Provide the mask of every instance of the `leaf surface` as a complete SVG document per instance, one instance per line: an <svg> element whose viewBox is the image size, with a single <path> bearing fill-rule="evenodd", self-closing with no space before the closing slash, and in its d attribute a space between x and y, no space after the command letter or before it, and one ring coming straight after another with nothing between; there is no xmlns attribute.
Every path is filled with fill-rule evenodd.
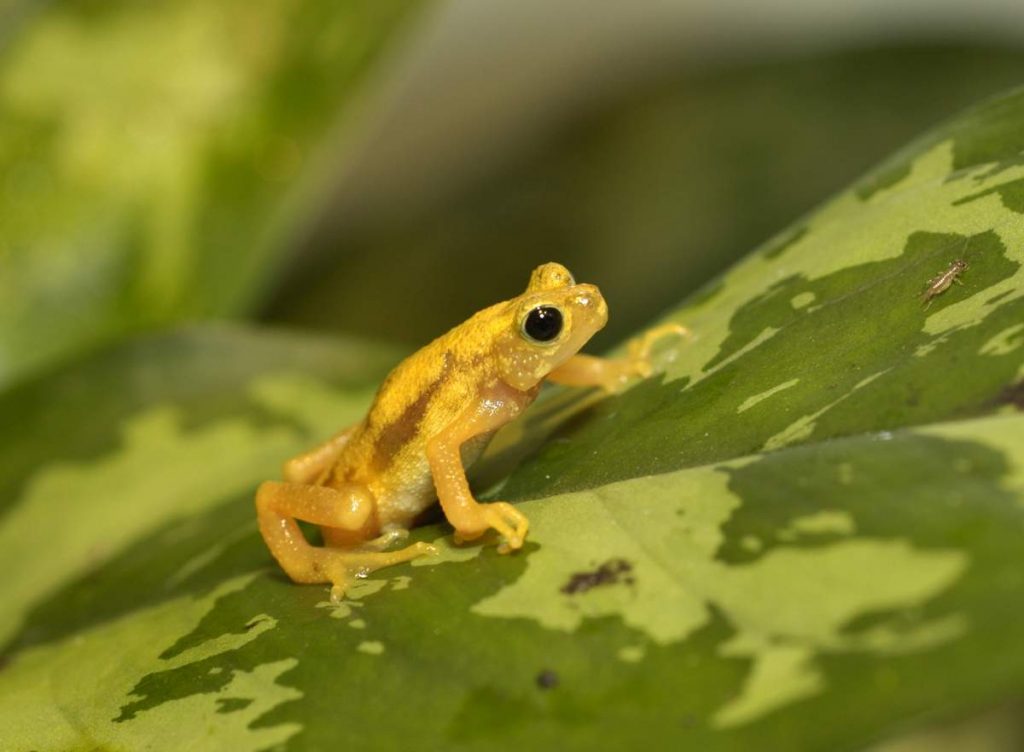
<svg viewBox="0 0 1024 752"><path fill-rule="evenodd" d="M1024 179L1024 93L985 104L927 137L747 259L671 316L694 330L692 342L665 344L658 355L665 371L610 400L555 391L498 441L481 471L498 479L487 495L515 499L534 524L523 552L503 557L491 547L453 547L445 523L423 525L413 537L438 542L442 555L377 573L332 606L325 587L292 585L272 564L254 526L251 492L289 455L358 418L394 354L382 350L238 330L191 331L108 352L0 397L6 434L0 477L6 501L0 523L5 667L0 672L0 721L14 749L181 748L204 744L235 749L548 748L613 749L683 743L702 749L856 749L922 720L951 718L1019 695L1024 687L1024 655L1018 646L1024 596L1020 541L1024 528L1024 418L1018 410L1024 368L1024 225L1014 186ZM959 257L970 263L961 280L925 307L919 296L925 283Z"/></svg>

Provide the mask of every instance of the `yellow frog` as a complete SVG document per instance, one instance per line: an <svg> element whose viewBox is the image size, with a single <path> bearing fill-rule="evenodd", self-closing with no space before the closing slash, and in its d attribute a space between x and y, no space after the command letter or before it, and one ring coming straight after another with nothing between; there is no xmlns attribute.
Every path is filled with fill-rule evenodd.
<svg viewBox="0 0 1024 752"><path fill-rule="evenodd" d="M597 286L576 283L565 266L550 262L535 269L524 294L481 311L400 363L385 379L365 419L316 448L285 463L284 482L267 481L259 487L255 501L261 534L274 557L295 583L332 583L331 599L338 601L353 578L436 551L432 545L420 542L392 552L385 549L405 536L415 517L438 499L458 542L476 539L492 528L504 539L499 552L521 548L528 531L528 519L507 502L479 503L472 495L463 469L477 459L496 430L520 414L535 399L544 380L578 386L598 386L609 392L619 390L631 377L651 375L650 347L657 338L668 333L686 334L685 328L672 324L654 328L631 342L628 357L612 360L577 354L581 348L607 322L608 308ZM297 525L299 519L319 525L326 545L310 546Z"/></svg>

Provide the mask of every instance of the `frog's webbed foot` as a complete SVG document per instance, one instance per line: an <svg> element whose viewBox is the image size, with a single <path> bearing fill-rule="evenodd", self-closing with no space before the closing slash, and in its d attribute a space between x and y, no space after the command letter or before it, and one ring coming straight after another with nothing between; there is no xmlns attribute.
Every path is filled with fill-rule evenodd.
<svg viewBox="0 0 1024 752"><path fill-rule="evenodd" d="M454 535L455 542L460 543L478 538L489 529L495 530L503 539L496 550L503 554L521 548L529 529L529 519L509 503L500 501L478 505L479 518L472 528L457 528Z"/></svg>
<svg viewBox="0 0 1024 752"><path fill-rule="evenodd" d="M455 531L454 540L458 542L477 539L493 528L504 540L498 547L499 554L522 548L530 523L524 514L507 502L480 503L472 496L462 463L461 448L468 439L493 432L518 414L524 404L516 399L522 396L512 392L511 387L494 387L484 395L489 399L471 402L461 415L427 442L426 453L442 510Z"/></svg>
<svg viewBox="0 0 1024 752"><path fill-rule="evenodd" d="M632 379L649 377L653 374L652 351L656 341L670 335L680 337L690 336L689 330L679 324L669 323L651 328L628 342L626 357L609 359L578 353L549 373L547 379L553 382L578 387L599 387L607 393L620 392Z"/></svg>
<svg viewBox="0 0 1024 752"><path fill-rule="evenodd" d="M418 542L401 549L390 552L358 550L318 549L320 560L317 564L317 568L327 581L331 582L331 600L336 603L343 599L346 591L356 580L368 577L370 573L379 569L410 561L421 556L437 554L437 549L433 545L423 542Z"/></svg>
<svg viewBox="0 0 1024 752"><path fill-rule="evenodd" d="M410 560L437 551L429 544L420 542L396 551L381 550L402 537L402 533L384 535L370 541L363 547L354 540L348 545L319 547L310 545L303 535L295 520L302 519L328 529L351 532L356 537L365 529L374 509L374 498L365 487L353 484L340 489L270 481L261 485L257 493L256 504L260 530L271 552L294 582L309 583L332 582L332 598L340 598L354 579L366 577L372 571Z"/></svg>
<svg viewBox="0 0 1024 752"><path fill-rule="evenodd" d="M606 366L597 385L607 393L615 393L621 391L633 378L649 378L654 372L652 353L655 343L668 336L690 337L690 330L676 323L667 323L650 328L627 343L627 355L623 358L604 361Z"/></svg>

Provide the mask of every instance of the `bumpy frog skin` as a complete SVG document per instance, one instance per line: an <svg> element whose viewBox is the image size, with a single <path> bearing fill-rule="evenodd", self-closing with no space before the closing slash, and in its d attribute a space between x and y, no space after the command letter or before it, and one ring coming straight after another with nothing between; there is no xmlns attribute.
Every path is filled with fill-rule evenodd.
<svg viewBox="0 0 1024 752"><path fill-rule="evenodd" d="M365 419L316 448L285 463L284 482L268 481L261 485L255 498L260 531L273 556L295 583L332 583L332 599L339 600L354 577L434 552L431 545L422 542L389 552L389 545L405 537L409 527L422 511L438 500L458 542L474 540L492 528L504 539L498 550L503 553L520 548L528 532L528 519L512 505L504 502L480 503L471 494L464 469L477 459L496 430L520 414L535 399L544 380L576 386L596 386L612 393L635 377L650 376L650 344L665 334L684 334L686 330L674 324L657 327L631 342L627 358L609 360L577 353L607 321L608 308L597 286L576 283L566 267L551 262L535 269L524 294L481 311L403 361L386 377ZM320 526L326 546L310 546L295 521L303 520Z"/></svg>

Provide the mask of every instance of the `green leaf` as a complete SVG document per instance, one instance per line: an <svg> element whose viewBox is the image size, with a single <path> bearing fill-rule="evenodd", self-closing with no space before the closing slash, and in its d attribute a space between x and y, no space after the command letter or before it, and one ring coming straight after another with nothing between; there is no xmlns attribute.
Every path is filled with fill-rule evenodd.
<svg viewBox="0 0 1024 752"><path fill-rule="evenodd" d="M41 11L26 13L5 44L0 65L0 217L0 383L125 333L175 321L248 312L276 266L284 238L294 231L311 193L323 188L339 112L351 98L387 40L415 5L409 0L351 0L343 3L182 0L174 3L90 2L48 3Z"/></svg>
<svg viewBox="0 0 1024 752"><path fill-rule="evenodd" d="M932 134L757 252L671 316L693 329L692 342L664 344L658 356L666 371L611 399L555 391L497 441L481 473L500 479L489 495L519 500L533 527L523 552L503 557L492 547L453 547L443 521L418 528L413 537L437 542L441 555L377 573L333 606L324 586L293 586L271 562L253 522L252 491L286 456L359 417L391 355L379 350L235 330L197 330L114 350L0 397L3 436L0 487L7 491L0 531L3 667L0 671L0 725L12 749L161 748L299 749L516 748L618 749L686 744L697 749L836 749L861 747L918 723L956 718L1024 692L1024 654L1018 647L1024 595L1020 542L1024 526L1024 416L1017 412L1024 369L1024 228L1013 185L1024 178L1023 91L984 105ZM925 307L919 297L925 283L961 256L970 263L961 280Z"/></svg>

